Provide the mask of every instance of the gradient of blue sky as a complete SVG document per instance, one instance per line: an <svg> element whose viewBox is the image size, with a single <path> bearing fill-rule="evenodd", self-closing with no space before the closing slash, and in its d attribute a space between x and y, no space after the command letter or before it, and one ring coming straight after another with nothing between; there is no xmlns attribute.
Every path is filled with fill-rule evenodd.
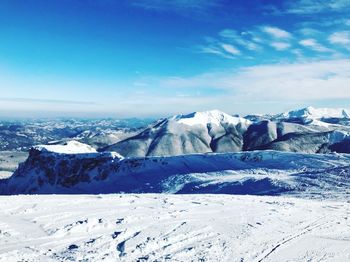
<svg viewBox="0 0 350 262"><path fill-rule="evenodd" d="M232 113L276 112L307 105L335 107L350 107L350 0L332 0L328 1L310 0L265 1L261 0L243 1L215 0L211 1L191 0L162 1L158 0L98 0L1 0L0 8L0 116L45 116L58 115L101 116L164 116L177 113L217 108Z"/></svg>

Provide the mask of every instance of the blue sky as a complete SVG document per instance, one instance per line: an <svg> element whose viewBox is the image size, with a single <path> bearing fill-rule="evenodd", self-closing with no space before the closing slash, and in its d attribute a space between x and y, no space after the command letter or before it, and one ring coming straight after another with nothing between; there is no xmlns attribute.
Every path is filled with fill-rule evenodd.
<svg viewBox="0 0 350 262"><path fill-rule="evenodd" d="M0 7L0 116L106 116L110 117L151 116L155 117L217 108L229 113L272 113L310 105L318 107L350 107L350 0L344 0L237 1L221 0L206 1L196 0L129 0L53 0L49 1L31 0L2 0Z"/></svg>

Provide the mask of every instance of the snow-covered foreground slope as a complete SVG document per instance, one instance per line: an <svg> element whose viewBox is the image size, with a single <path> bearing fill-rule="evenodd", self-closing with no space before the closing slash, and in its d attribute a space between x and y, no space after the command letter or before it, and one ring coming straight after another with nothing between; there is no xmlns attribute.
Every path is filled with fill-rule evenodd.
<svg viewBox="0 0 350 262"><path fill-rule="evenodd" d="M140 195L103 195L91 196L81 195L5 196L0 197L0 261L159 261L350 261L350 201L324 201L277 197L213 195L186 195L142 194Z"/></svg>

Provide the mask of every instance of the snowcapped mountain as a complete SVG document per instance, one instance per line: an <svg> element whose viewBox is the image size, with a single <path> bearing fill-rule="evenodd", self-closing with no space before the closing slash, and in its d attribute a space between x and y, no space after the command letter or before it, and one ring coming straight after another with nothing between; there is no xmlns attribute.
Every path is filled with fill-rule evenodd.
<svg viewBox="0 0 350 262"><path fill-rule="evenodd" d="M225 124L229 124L234 125L242 124L247 126L251 124L251 121L241 117L234 117L223 112L218 110L213 110L209 111L199 112L194 112L190 114L184 115L176 115L172 117L168 118L171 120L175 120L179 123L191 126L200 125L208 126L209 125L213 125L220 126Z"/></svg>
<svg viewBox="0 0 350 262"><path fill-rule="evenodd" d="M323 118L350 118L350 110L345 109L323 108L315 108L310 106L305 108L297 110L290 111L286 113L284 113L284 116L291 118L301 117L302 118L320 119Z"/></svg>
<svg viewBox="0 0 350 262"><path fill-rule="evenodd" d="M166 157L124 158L114 152L105 152L71 153L72 144L67 144L67 149L48 147L39 147L31 149L29 157L10 178L0 181L0 194L45 193L114 193L120 192L139 193L158 193L162 192L173 193L217 193L240 194L262 194L266 195L287 194L311 195L316 193L320 195L334 191L333 196L344 193L350 185L350 156L335 154L306 154L269 151L260 151L217 154L201 154Z"/></svg>
<svg viewBox="0 0 350 262"><path fill-rule="evenodd" d="M196 153L241 151L243 147L243 134L251 123L251 121L238 117L234 117L217 110L203 112L197 112L186 115L177 115L159 121L147 128L137 135L110 146L103 149L103 151L116 151L125 156L163 156L178 155Z"/></svg>
<svg viewBox="0 0 350 262"><path fill-rule="evenodd" d="M287 112L274 116L274 120L295 121L299 120L303 122L302 123L306 124L319 125L327 126L327 124L332 124L331 119L348 119L349 121L350 115L350 109L332 108L315 108L311 106L304 108Z"/></svg>
<svg viewBox="0 0 350 262"><path fill-rule="evenodd" d="M342 152L350 153L350 127L346 123L346 111L338 109L315 109L310 107L304 109L292 111L274 116L267 117L248 117L249 119L231 116L223 112L216 110L201 112L196 112L186 115L177 115L159 121L134 136L102 149L102 151L116 151L127 157L154 156L168 156L197 153L220 152L233 152L255 150L264 150L268 149L286 151L312 153Z"/></svg>

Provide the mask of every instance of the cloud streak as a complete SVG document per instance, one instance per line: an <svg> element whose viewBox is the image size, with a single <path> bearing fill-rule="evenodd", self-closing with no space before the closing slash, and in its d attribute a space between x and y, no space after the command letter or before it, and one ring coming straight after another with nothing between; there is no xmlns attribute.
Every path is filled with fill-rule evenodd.
<svg viewBox="0 0 350 262"><path fill-rule="evenodd" d="M281 29L277 27L267 26L263 26L261 30L266 33L272 37L282 39L288 39L292 38L292 35L288 32L285 30Z"/></svg>
<svg viewBox="0 0 350 262"><path fill-rule="evenodd" d="M350 30L341 30L335 31L331 29L324 31L312 28L309 24L300 24L295 29L290 32L278 27L270 25L257 26L245 31L238 31L230 28L226 28L218 32L218 36L214 37L206 37L207 44L201 45L201 51L204 53L212 54L231 59L236 58L239 54L241 59L255 59L261 63L266 63L271 61L282 60L286 59L290 61L304 59L327 59L326 55L330 55L334 58L345 57L349 57L350 43Z"/></svg>
<svg viewBox="0 0 350 262"><path fill-rule="evenodd" d="M350 88L348 84L350 81L350 60L344 60L328 60L312 62L279 64L273 65L263 65L241 68L238 72L235 70L223 72L211 72L187 78L176 77L172 78L159 79L157 83L149 83L152 85L156 84L164 88L187 89L200 89L204 87L210 87L224 90L228 99L240 99L247 102L258 101L273 101L278 100L282 101L291 100L303 100L338 99L350 98Z"/></svg>
<svg viewBox="0 0 350 262"><path fill-rule="evenodd" d="M345 12L350 9L350 2L347 0L329 0L325 1L315 0L299 0L297 1L290 1L288 2L286 12L292 14L297 14L301 15L310 14L315 14L325 12Z"/></svg>
<svg viewBox="0 0 350 262"><path fill-rule="evenodd" d="M304 39L300 41L299 40L299 44L305 47L307 47L315 51L320 52L331 52L332 50L318 43L317 40L313 39Z"/></svg>
<svg viewBox="0 0 350 262"><path fill-rule="evenodd" d="M83 101L65 100L45 99L25 98L14 98L0 97L0 101L5 102L11 102L30 103L39 103L52 104L56 104L79 105L96 105L96 103L95 102L87 101Z"/></svg>
<svg viewBox="0 0 350 262"><path fill-rule="evenodd" d="M291 45L289 43L283 42L272 42L270 45L278 51L283 51L289 49Z"/></svg>
<svg viewBox="0 0 350 262"><path fill-rule="evenodd" d="M336 32L332 34L329 38L329 41L333 44L335 44L343 46L345 48L350 50L350 31L342 31L340 32Z"/></svg>
<svg viewBox="0 0 350 262"><path fill-rule="evenodd" d="M237 48L230 44L225 44L225 43L221 45L223 49L224 50L228 53L234 55L239 55L241 53Z"/></svg>

